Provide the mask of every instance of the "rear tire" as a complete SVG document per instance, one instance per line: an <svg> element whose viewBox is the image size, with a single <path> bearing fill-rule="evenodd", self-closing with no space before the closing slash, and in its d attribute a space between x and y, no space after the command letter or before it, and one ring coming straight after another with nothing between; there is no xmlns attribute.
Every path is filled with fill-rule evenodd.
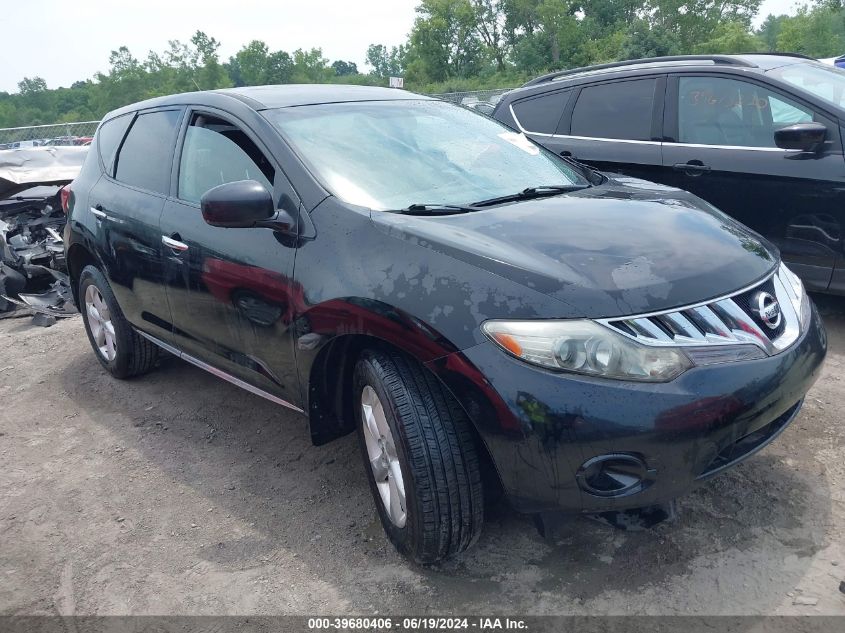
<svg viewBox="0 0 845 633"><path fill-rule="evenodd" d="M157 346L136 333L124 316L105 277L96 267L89 265L84 268L80 276L78 293L80 310L88 337L98 361L114 377L122 379L146 373L155 366L159 350Z"/></svg>
<svg viewBox="0 0 845 633"><path fill-rule="evenodd" d="M460 406L435 377L414 361L398 353L369 350L363 353L355 368L353 384L359 439L371 488L383 527L389 539L400 553L422 564L436 563L465 550L477 540L482 528L484 499L476 437L469 421ZM390 503L396 501L397 483L403 488L398 509Z"/></svg>

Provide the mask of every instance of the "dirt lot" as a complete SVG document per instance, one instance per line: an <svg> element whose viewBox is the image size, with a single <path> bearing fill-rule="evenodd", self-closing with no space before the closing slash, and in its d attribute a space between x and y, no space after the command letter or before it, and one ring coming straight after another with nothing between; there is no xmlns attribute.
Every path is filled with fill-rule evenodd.
<svg viewBox="0 0 845 633"><path fill-rule="evenodd" d="M845 614L845 597L838 588L845 575L845 379L845 299L818 298L828 326L830 349L826 369L794 425L766 451L682 499L680 519L645 533L623 533L582 518L572 519L554 545L539 538L530 520L503 508L489 517L479 546L459 559L435 569L417 568L402 560L387 543L376 520L354 436L321 448L311 447L305 419L173 359L152 375L128 382L114 381L101 370L89 347L79 316L48 329L34 328L26 318L0 322L0 614L215 614L414 613L739 614Z"/></svg>

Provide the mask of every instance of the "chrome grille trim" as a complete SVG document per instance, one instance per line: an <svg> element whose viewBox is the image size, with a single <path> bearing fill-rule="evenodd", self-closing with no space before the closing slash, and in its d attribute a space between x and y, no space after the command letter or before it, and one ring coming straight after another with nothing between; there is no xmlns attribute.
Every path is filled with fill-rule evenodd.
<svg viewBox="0 0 845 633"><path fill-rule="evenodd" d="M795 307L793 294L787 282L781 279L778 269L766 278L748 287L719 298L686 307L628 317L619 317L595 320L616 332L645 345L660 347L700 347L718 345L752 344L761 348L769 355L774 355L788 348L799 338L802 328L800 316ZM773 340L769 338L764 330L734 299L767 283L771 279L785 325L783 332Z"/></svg>

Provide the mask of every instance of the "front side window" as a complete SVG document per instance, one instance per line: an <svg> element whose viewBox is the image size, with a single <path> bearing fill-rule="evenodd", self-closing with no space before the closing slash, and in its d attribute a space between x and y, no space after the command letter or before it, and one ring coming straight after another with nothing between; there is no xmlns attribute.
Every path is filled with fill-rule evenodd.
<svg viewBox="0 0 845 633"><path fill-rule="evenodd" d="M645 141L651 139L653 108L656 79L642 79L589 86L582 89L572 115L571 128L571 135L586 137Z"/></svg>
<svg viewBox="0 0 845 633"><path fill-rule="evenodd" d="M147 190L166 195L169 190L172 156L176 133L181 113L179 110L167 110L140 114L133 123L117 157L115 177L118 181Z"/></svg>
<svg viewBox="0 0 845 633"><path fill-rule="evenodd" d="M803 89L833 105L841 108L845 107L845 69L814 63L798 63L769 71L769 74L799 88Z"/></svg>
<svg viewBox="0 0 845 633"><path fill-rule="evenodd" d="M199 202L204 193L212 188L225 183L243 180L254 180L260 182L271 192L273 187L274 169L265 156L243 131L221 119L203 115L196 115L187 130L180 160L178 194L180 199L191 202Z"/></svg>
<svg viewBox="0 0 845 633"><path fill-rule="evenodd" d="M577 170L521 135L491 119L453 105L433 100L400 100L390 101L340 103L275 109L262 113L272 122L328 190L344 201L378 210L396 210L415 204L462 204L512 194L530 187L549 185L590 184Z"/></svg>
<svg viewBox="0 0 845 633"><path fill-rule="evenodd" d="M730 146L775 148L774 131L790 124L813 121L813 112L789 99L756 84L722 77L680 77L679 82L678 113L678 141L682 143Z"/></svg>

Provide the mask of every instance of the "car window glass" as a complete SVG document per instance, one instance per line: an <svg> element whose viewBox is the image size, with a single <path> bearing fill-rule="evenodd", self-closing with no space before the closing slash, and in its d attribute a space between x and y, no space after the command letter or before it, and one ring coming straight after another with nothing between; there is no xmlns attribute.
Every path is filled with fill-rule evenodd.
<svg viewBox="0 0 845 633"><path fill-rule="evenodd" d="M133 123L117 157L115 179L130 185L159 193L167 193L169 188L172 154L175 135L181 112L177 109L140 114Z"/></svg>
<svg viewBox="0 0 845 633"><path fill-rule="evenodd" d="M97 134L97 145L107 174L112 175L115 155L119 145L125 134L127 129L133 118L133 115L125 115L108 120L102 124Z"/></svg>
<svg viewBox="0 0 845 633"><path fill-rule="evenodd" d="M522 129L526 131L547 134L554 134L557 130L558 125L572 90L566 90L551 93L515 102L513 108L517 120Z"/></svg>
<svg viewBox="0 0 845 633"><path fill-rule="evenodd" d="M210 189L219 185L240 180L254 180L263 184L271 192L274 175L274 168L254 143L239 129L224 120L198 115L187 130L180 160L178 194L181 199L194 202L199 202L203 194Z"/></svg>
<svg viewBox="0 0 845 633"><path fill-rule="evenodd" d="M776 147L774 140L774 130L795 123L813 121L813 112L789 99L758 85L743 81L718 77L681 77L679 81L678 124L678 140L682 143L750 147Z"/></svg>
<svg viewBox="0 0 845 633"><path fill-rule="evenodd" d="M571 134L577 136L634 140L651 140L652 114L656 79L645 79L589 86L582 89L572 115Z"/></svg>
<svg viewBox="0 0 845 633"><path fill-rule="evenodd" d="M810 63L798 63L771 70L770 74L799 88L806 90L812 94L836 106L845 107L845 69L825 66L812 62Z"/></svg>
<svg viewBox="0 0 845 633"><path fill-rule="evenodd" d="M489 118L451 104L434 100L398 100L387 101L328 104L271 110L264 113L279 129L294 149L330 192L345 201L379 210L401 209L413 204L461 204L510 194L541 185L589 184L585 178L570 165L518 133Z"/></svg>

